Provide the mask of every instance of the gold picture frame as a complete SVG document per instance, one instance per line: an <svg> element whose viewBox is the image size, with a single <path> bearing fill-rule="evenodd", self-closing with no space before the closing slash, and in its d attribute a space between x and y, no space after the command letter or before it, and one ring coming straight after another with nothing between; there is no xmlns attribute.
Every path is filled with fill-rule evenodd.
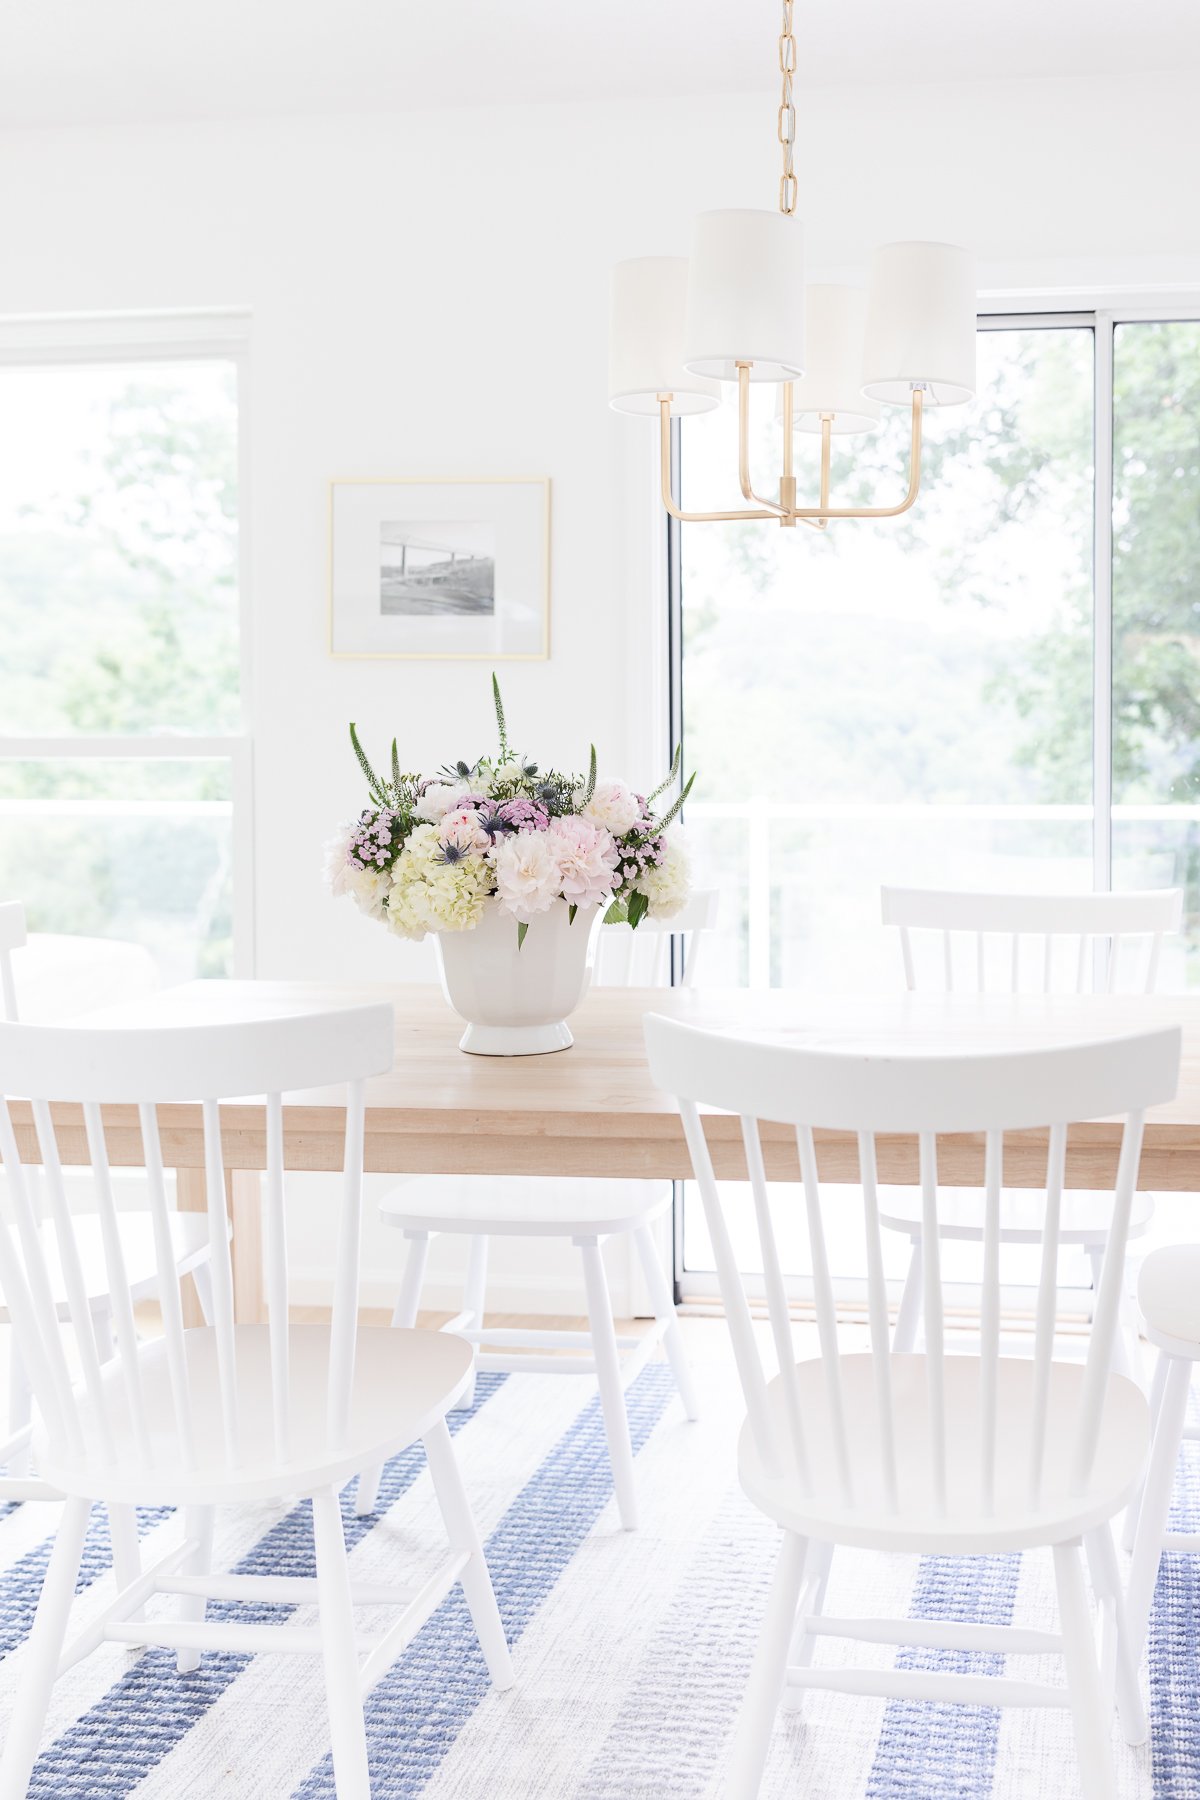
<svg viewBox="0 0 1200 1800"><path fill-rule="evenodd" d="M328 483L327 652L335 660L396 660L543 661L550 656L550 477L458 477L336 478ZM419 565L407 568L410 553Z"/></svg>

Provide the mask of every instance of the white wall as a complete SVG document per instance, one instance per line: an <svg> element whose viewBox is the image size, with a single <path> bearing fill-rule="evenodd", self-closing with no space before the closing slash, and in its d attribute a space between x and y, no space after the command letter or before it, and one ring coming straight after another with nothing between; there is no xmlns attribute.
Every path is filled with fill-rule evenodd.
<svg viewBox="0 0 1200 1800"><path fill-rule="evenodd" d="M0 135L0 314L244 305L253 313L249 409L255 689L258 973L334 976L430 974L426 950L410 951L325 896L318 877L322 836L362 802L345 732L353 716L370 744L399 736L406 763L477 753L490 729L486 668L473 664L332 663L326 656L326 484L330 477L549 474L553 481L552 660L504 670L509 721L539 759L581 763L593 737L607 766L641 778L664 743L655 580L659 534L650 473L653 432L605 410L607 270L620 256L685 251L690 214L709 205L773 205L777 182L773 95L722 99ZM1167 76L801 94L797 165L814 272L849 269L874 242L907 235L945 237L976 249L988 289L1200 281L1200 215L1193 198L1200 153L1200 99L1193 78Z"/></svg>

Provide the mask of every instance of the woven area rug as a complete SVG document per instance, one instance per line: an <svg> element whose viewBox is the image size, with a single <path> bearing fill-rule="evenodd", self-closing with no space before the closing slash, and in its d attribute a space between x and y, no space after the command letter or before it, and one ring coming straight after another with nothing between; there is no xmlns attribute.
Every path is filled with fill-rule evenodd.
<svg viewBox="0 0 1200 1800"><path fill-rule="evenodd" d="M716 1800L775 1556L776 1534L741 1497L734 1474L734 1437L742 1414L721 1326L691 1327L705 1401L705 1419L686 1425L665 1366L651 1363L629 1389L643 1523L631 1534L617 1524L599 1413L586 1378L481 1377L473 1409L450 1416L513 1650L518 1684L506 1694L492 1693L458 1595L447 1600L370 1698L367 1713L375 1800ZM60 1684L31 1792L39 1800L135 1795L141 1800L272 1800L333 1795L319 1662L305 1657L206 1656L198 1673L179 1678L168 1652L128 1653L113 1645L77 1667ZM1073 1800L1079 1793L1067 1714L878 1702L812 1693L802 1713L781 1714L763 1789L764 1800L984 1800ZM951 1560L840 1552L830 1585L830 1610L1054 1625L1052 1582L1047 1555ZM1200 1800L1200 1558L1165 1559L1148 1650L1153 1743L1135 1753L1113 1734L1122 1800ZM363 1579L403 1581L438 1560L442 1538L420 1452L389 1465L376 1515L359 1521L347 1495L344 1515L355 1571ZM0 1729L7 1718L55 1519L54 1507L27 1504L0 1516ZM286 1574L312 1572L308 1507L219 1515L218 1554L227 1568ZM823 1644L821 1658L994 1671L999 1657L900 1650ZM113 1591L107 1529L97 1514L80 1583L78 1623L82 1625ZM1177 1499L1178 1524L1200 1520L1200 1480L1189 1468ZM148 1553L179 1529L169 1514L148 1511L140 1521ZM1014 1657L1007 1672L1057 1680L1054 1665Z"/></svg>

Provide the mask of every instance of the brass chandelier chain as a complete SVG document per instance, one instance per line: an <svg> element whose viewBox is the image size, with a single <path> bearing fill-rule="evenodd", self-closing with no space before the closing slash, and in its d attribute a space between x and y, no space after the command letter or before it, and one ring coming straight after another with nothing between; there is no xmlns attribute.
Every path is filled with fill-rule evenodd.
<svg viewBox="0 0 1200 1800"><path fill-rule="evenodd" d="M788 529L802 524L823 532L834 519L889 519L907 512L914 504L920 487L925 383L913 383L911 397L911 432L908 488L902 500L890 506L840 507L830 505L833 412L820 412L820 482L817 506L799 506L794 461L795 383L787 380L782 387L783 458L777 501L758 494L752 484L750 464L750 390L752 362L739 360L735 363L738 385L738 467L740 491L750 507L685 513L674 499L672 476L672 392L656 391L660 424L660 487L662 502L669 515L681 523L771 520ZM779 214L794 217L798 202L798 183L794 168L796 129L794 82L798 59L793 23L794 0L782 0L782 21L778 44L781 95L777 115L777 135L782 151L782 169L779 187Z"/></svg>
<svg viewBox="0 0 1200 1800"><path fill-rule="evenodd" d="M797 65L797 50L793 27L793 0L782 0L782 27L778 45L779 66L782 80L780 105L778 110L777 133L782 149L782 171L779 193L779 211L785 215L794 215L797 206L798 188L793 162L796 131L796 115L793 91L793 79Z"/></svg>

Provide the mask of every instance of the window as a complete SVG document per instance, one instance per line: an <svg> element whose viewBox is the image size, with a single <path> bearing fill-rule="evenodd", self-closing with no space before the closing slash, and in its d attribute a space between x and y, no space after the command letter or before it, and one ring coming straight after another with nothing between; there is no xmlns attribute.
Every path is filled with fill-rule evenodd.
<svg viewBox="0 0 1200 1800"><path fill-rule="evenodd" d="M1200 979L1200 323L1084 314L981 320L978 397L970 406L927 415L926 473L917 507L900 521L833 523L826 534L759 525L684 525L679 532L678 672L687 765L697 773L687 819L700 879L731 897L705 979L845 991L896 985L899 952L878 928L878 888L885 881L991 889L1186 886L1186 933L1162 971L1165 987ZM681 424L678 471L685 509L727 505L729 471L736 466L736 412L725 407ZM834 493L865 504L902 487L908 417L894 410L876 437L851 439L834 460ZM683 1270L713 1266L690 1195L684 1206ZM754 454L764 483L778 461L778 424L760 417ZM802 490L815 488L816 442L797 470Z"/></svg>
<svg viewBox="0 0 1200 1800"><path fill-rule="evenodd" d="M51 326L14 344L0 336L0 895L24 902L32 930L137 939L153 952L164 981L230 973L248 963L249 740L243 725L239 491L239 345L227 321L215 340L170 321L152 334L146 323L89 334Z"/></svg>

